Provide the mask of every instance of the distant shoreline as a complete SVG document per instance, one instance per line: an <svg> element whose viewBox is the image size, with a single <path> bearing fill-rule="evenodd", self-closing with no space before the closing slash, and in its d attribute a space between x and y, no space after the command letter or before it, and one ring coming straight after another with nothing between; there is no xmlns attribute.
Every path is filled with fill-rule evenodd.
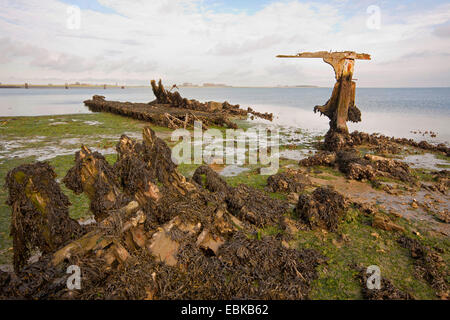
<svg viewBox="0 0 450 320"><path fill-rule="evenodd" d="M1 84L0 89L75 89L79 88L88 89L90 88L95 89L101 88L102 89L109 89L113 88L115 89L138 88L151 88L151 86L141 85L122 85L90 85L88 84L84 85L82 84L78 85L74 84L62 85L36 85L28 84L28 87L24 84ZM321 88L320 86L308 85L286 86L184 86L180 85L176 87L183 88L208 89L211 88Z"/></svg>
<svg viewBox="0 0 450 320"><path fill-rule="evenodd" d="M27 84L29 85L21 84L1 84L0 89L56 89L66 89L66 86L67 85L37 85ZM128 86L122 85L124 86L116 85L82 85L68 84L67 89L88 88L105 88L106 86L106 89L111 88L125 89L126 88L138 88L151 87L149 86Z"/></svg>
<svg viewBox="0 0 450 320"><path fill-rule="evenodd" d="M232 88L238 88L259 89L257 88L271 89L275 88L280 89L287 89L304 88L308 89L323 88L332 88L332 86L316 86L310 85L288 86L186 86L178 85L177 88L202 89ZM433 89L437 88L442 89L450 88L449 86L444 86L440 87L358 87L361 89ZM116 89L139 88L147 88L151 89L151 86L141 85L127 85L121 86L117 85L106 85L106 89ZM65 85L28 85L28 89L65 89ZM105 89L104 85L68 85L68 89ZM1 84L0 89L25 89L25 84Z"/></svg>

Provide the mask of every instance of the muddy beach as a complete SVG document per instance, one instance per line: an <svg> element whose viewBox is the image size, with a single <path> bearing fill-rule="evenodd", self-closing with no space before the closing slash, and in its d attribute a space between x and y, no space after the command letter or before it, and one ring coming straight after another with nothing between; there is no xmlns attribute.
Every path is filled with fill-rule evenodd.
<svg viewBox="0 0 450 320"><path fill-rule="evenodd" d="M237 128L249 126L247 120L259 113L222 105L222 111L208 110L208 103L195 102L188 109L185 102L162 88L163 95L151 104L114 103L97 97L84 103L99 113L86 116L47 117L38 119L56 135L50 139L45 130L28 144L18 139L18 124L36 123L36 119L5 119L9 142L3 148L4 173L8 220L6 224L12 240L9 258L0 271L0 295L2 299L335 299L447 299L449 294L448 269L450 259L449 244L449 171L437 165L449 163L447 146L354 132L347 135L341 148L329 148L329 143L290 128L281 129L280 171L267 177L260 174L261 165L176 165L171 158L170 129L183 128L193 130L188 115L207 122L207 127ZM373 264L380 266L382 273L382 290L375 292L366 290L364 269ZM70 265L78 265L82 271L81 290L69 290L66 285L69 275L65 272ZM437 160L430 166L420 165L420 156ZM45 145L49 145L38 158L29 156ZM48 150L64 150L55 158L50 157ZM82 137L75 134L80 130L88 133ZM152 89L159 92L160 84ZM71 131L70 126L81 126Z"/></svg>

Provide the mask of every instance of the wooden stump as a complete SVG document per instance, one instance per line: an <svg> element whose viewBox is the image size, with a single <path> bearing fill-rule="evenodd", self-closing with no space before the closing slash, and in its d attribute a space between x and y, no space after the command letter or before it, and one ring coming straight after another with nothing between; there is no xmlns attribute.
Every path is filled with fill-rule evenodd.
<svg viewBox="0 0 450 320"><path fill-rule="evenodd" d="M350 138L346 121L358 122L361 121L361 113L355 105L355 98L356 84L353 80L354 65L356 59L371 60L370 55L366 54L359 54L350 51L342 52L328 52L322 51L310 53L308 52L298 54L294 56L288 56L280 55L279 58L322 58L324 62L332 66L335 73L336 83L333 89L331 97L324 106L315 106L314 112L319 112L330 119L330 128L325 138L325 149L332 151L336 151L342 149L347 143Z"/></svg>

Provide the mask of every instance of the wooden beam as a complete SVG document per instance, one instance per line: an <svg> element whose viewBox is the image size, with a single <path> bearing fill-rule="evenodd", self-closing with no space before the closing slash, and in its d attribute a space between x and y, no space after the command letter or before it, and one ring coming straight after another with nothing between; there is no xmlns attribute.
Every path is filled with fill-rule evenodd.
<svg viewBox="0 0 450 320"><path fill-rule="evenodd" d="M277 55L277 58L319 58L328 59L332 58L337 59L343 59L366 60L371 60L371 55L364 53L358 53L351 51L335 52L321 51L316 52L305 52L299 53L295 55Z"/></svg>

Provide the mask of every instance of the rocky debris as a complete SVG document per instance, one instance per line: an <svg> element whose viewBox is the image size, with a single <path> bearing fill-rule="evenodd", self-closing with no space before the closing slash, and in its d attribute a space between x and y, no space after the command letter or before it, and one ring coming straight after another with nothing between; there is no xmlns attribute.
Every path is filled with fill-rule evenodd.
<svg viewBox="0 0 450 320"><path fill-rule="evenodd" d="M368 216L373 215L375 215L378 211L374 204L370 203L362 202L354 202L353 204L359 211Z"/></svg>
<svg viewBox="0 0 450 320"><path fill-rule="evenodd" d="M69 217L69 200L55 180L56 174L51 166L45 162L38 162L33 164L22 165L10 171L6 177L6 186L9 192L7 203L12 208L11 227L11 235L13 239L14 253L14 268L17 273L25 266L33 251L37 249L44 255L52 252L62 245L83 234L84 228L75 221Z"/></svg>
<svg viewBox="0 0 450 320"><path fill-rule="evenodd" d="M252 120L256 117L259 118L264 119L269 121L273 121L273 114L271 113L261 113L256 111L249 107L248 106L247 113L250 114L251 114Z"/></svg>
<svg viewBox="0 0 450 320"><path fill-rule="evenodd" d="M411 173L409 167L406 163L394 160L368 154L366 154L363 158L358 151L354 149L344 149L336 153L326 152L321 152L315 155L302 160L298 163L302 166L308 166L325 165L327 166L336 167L350 179L359 180L367 180L374 181L376 177L388 177L401 180L401 181L412 184L417 184L417 180Z"/></svg>
<svg viewBox="0 0 450 320"><path fill-rule="evenodd" d="M398 179L404 182L412 184L417 184L417 178L413 177L410 171L408 164L400 161L378 157L366 154L364 158L371 161L376 171L386 174L393 178Z"/></svg>
<svg viewBox="0 0 450 320"><path fill-rule="evenodd" d="M433 178L434 182L435 180L434 186L435 190L436 190L444 194L446 193L446 192L450 187L450 171L448 170L440 170L442 171L438 171L432 172Z"/></svg>
<svg viewBox="0 0 450 320"><path fill-rule="evenodd" d="M308 167L315 166L332 166L335 164L336 160L336 153L334 152L324 151L320 151L320 152L314 155L301 160L300 159L299 165Z"/></svg>
<svg viewBox="0 0 450 320"><path fill-rule="evenodd" d="M438 134L437 133L430 130L430 131L427 130L423 132L420 130L411 130L410 133L416 134L420 135L425 136L429 135L432 139L433 138L437 137Z"/></svg>
<svg viewBox="0 0 450 320"><path fill-rule="evenodd" d="M259 227L284 227L286 222L283 215L290 209L287 202L272 198L262 191L243 185L232 188L206 167L199 168L195 180L189 181L178 172L167 151L167 145L155 136L151 129L145 128L143 134L143 142L138 142L123 135L117 147L118 160L115 166L110 167L102 156L84 147L77 153L75 167L70 170L64 182L78 193L83 192L89 196L92 211L97 213L97 223L79 233L70 229L73 221L66 218L68 203L62 194L53 172L47 164L31 165L44 169L26 171L26 179L19 182L34 181L39 188L25 198L18 194L19 185L9 182L11 204L16 212L35 212L36 194L43 196L50 217L57 213L63 224L56 223L53 227L57 227L48 239L52 244L36 262L24 261L15 274L0 272L0 298L43 299L265 299L307 299L311 281L317 278L316 267L325 260L316 250L291 249L277 236L256 236ZM67 268L72 265L78 265L82 272L82 290L67 290L66 283L68 277ZM25 242L41 245L42 234L46 236L46 225L34 224L34 231L26 234ZM9 172L8 179L22 177L20 167ZM55 242L63 234L71 238ZM20 253L21 247L15 243L14 250ZM19 199L25 204L21 207L17 205Z"/></svg>
<svg viewBox="0 0 450 320"><path fill-rule="evenodd" d="M377 133L369 134L362 132L355 131L350 134L351 140L350 145L354 146L361 145L370 145L381 150L385 150L389 153L395 154L399 153L399 149L398 145L404 145L413 147L418 148L423 150L440 152L450 157L450 148L443 144L433 145L425 141L417 142L412 139L389 137Z"/></svg>
<svg viewBox="0 0 450 320"><path fill-rule="evenodd" d="M337 154L338 166L341 172L346 173L349 178L357 180L364 180L362 179L372 180L376 177L381 176L385 176L400 180L409 183L416 183L416 179L410 173L409 167L406 163L367 154L362 159L357 151L353 150L349 151L342 151Z"/></svg>
<svg viewBox="0 0 450 320"><path fill-rule="evenodd" d="M416 239L412 239L406 236L401 236L398 240L398 242L401 246L410 250L411 257L414 259L415 273L421 278L427 281L436 291L437 296L443 299L448 299L450 296L448 278L448 269L446 264L438 253L430 247L424 245Z"/></svg>
<svg viewBox="0 0 450 320"><path fill-rule="evenodd" d="M340 219L344 216L348 206L348 201L340 194L330 187L319 187L311 194L304 194L300 195L298 203L295 212L299 220L300 220L306 224L311 228L319 228L328 230L333 232L337 230Z"/></svg>
<svg viewBox="0 0 450 320"><path fill-rule="evenodd" d="M298 193L292 192L287 195L287 201L291 204L296 205L298 202L300 194Z"/></svg>
<svg viewBox="0 0 450 320"><path fill-rule="evenodd" d="M372 222L372 227L388 231L392 231L405 232L405 229L391 221L389 218L378 213L374 215Z"/></svg>
<svg viewBox="0 0 450 320"><path fill-rule="evenodd" d="M434 214L435 218L444 223L450 223L450 212L447 210L443 210L441 211L433 211L433 216Z"/></svg>
<svg viewBox="0 0 450 320"><path fill-rule="evenodd" d="M266 191L271 192L290 192L299 193L303 191L306 186L311 185L311 181L305 174L298 170L288 169L284 172L278 173L268 177L267 182Z"/></svg>
<svg viewBox="0 0 450 320"><path fill-rule="evenodd" d="M315 166L335 166L349 178L357 180L370 180L377 184L376 177L387 177L400 180L406 183L417 186L418 182L416 177L412 175L409 166L404 162L371 154L365 154L363 158L358 151L351 147L362 145L371 149L379 154L397 154L402 151L399 145L406 145L431 151L444 153L448 154L449 148L442 144L435 146L423 141L418 143L413 140L390 138L377 134L370 135L366 133L356 131L348 135L337 134L336 138L338 141L331 137L327 137L324 149L329 151L321 151L314 155L300 161L299 165L308 167ZM450 185L450 180L444 170L435 176L433 185L422 184L422 187L431 191L437 191L445 193ZM326 135L332 135L335 133L330 130ZM327 142L335 145L333 147L327 146ZM387 192L393 191L387 187Z"/></svg>
<svg viewBox="0 0 450 320"><path fill-rule="evenodd" d="M366 179L367 180L372 180L376 175L375 169L372 165L371 161L361 157L358 151L354 150L345 150L337 153L337 165L339 170L345 174L351 179L360 180Z"/></svg>
<svg viewBox="0 0 450 320"><path fill-rule="evenodd" d="M392 282L388 279L381 277L381 289L369 289L367 285L367 281L370 275L366 273L366 269L362 269L359 274L359 279L361 284L361 288L364 299L371 300L415 300L411 294L402 291L395 287Z"/></svg>

